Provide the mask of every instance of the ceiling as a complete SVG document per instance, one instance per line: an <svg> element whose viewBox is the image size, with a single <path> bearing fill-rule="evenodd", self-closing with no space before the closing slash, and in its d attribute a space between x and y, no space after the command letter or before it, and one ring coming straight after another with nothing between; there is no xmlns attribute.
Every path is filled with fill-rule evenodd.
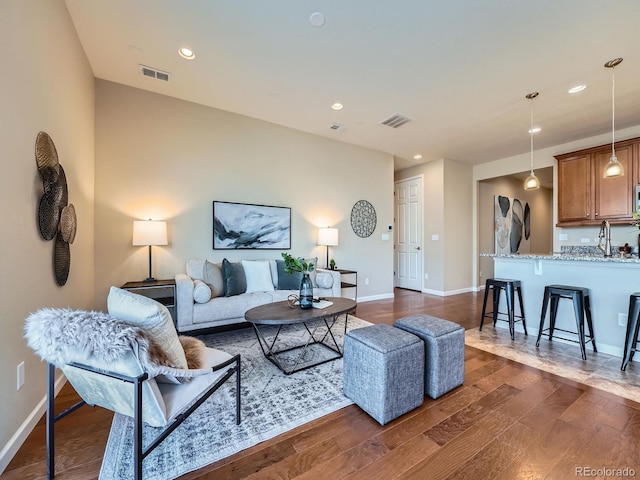
<svg viewBox="0 0 640 480"><path fill-rule="evenodd" d="M396 170L443 157L472 165L529 152L530 92L541 92L534 102L535 123L543 129L535 138L535 148L547 147L611 131L611 72L603 63L619 56L625 59L615 70L616 129L640 124L640 1L636 0L446 0L189 0L65 0L95 77L271 122L310 133L394 154ZM140 64L171 73L169 82L164 82L141 75ZM398 129L379 124L397 112L414 119ZM186 45L196 52L195 60L184 60L176 51ZM324 25L316 28L309 20L314 11L324 14ZM566 90L581 82L589 87L579 94L569 95ZM339 112L330 108L335 101L345 105ZM334 123L347 127L342 132L330 129ZM423 159L412 159L417 152Z"/></svg>

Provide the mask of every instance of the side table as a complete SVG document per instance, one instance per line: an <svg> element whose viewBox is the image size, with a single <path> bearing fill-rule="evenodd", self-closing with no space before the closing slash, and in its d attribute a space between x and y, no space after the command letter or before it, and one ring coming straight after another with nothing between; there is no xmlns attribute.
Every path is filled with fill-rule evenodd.
<svg viewBox="0 0 640 480"><path fill-rule="evenodd" d="M169 279L165 280L158 280L151 282L138 281L128 282L121 286L122 289L154 299L165 306L169 310L175 326L176 324L176 285L174 279Z"/></svg>
<svg viewBox="0 0 640 480"><path fill-rule="evenodd" d="M347 289L354 288L354 300L357 301L357 271L353 270L345 269L335 269L335 271L339 272L341 276L341 289ZM348 279L344 280L343 279L344 276L353 276L353 280Z"/></svg>

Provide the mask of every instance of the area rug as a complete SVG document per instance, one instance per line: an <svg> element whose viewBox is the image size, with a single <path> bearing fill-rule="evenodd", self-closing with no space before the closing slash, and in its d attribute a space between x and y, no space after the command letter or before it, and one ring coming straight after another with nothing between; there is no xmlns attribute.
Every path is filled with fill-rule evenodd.
<svg viewBox="0 0 640 480"><path fill-rule="evenodd" d="M286 376L264 357L252 328L198 337L210 346L234 354L240 354L242 366L242 423L238 427L235 423L235 401L232 394L236 384L232 379L216 392L143 461L143 478L162 480L172 479L207 465L344 407L354 403L342 394L342 381L343 361L339 359ZM133 422L131 418L115 413L99 477L104 480L133 478L133 456L132 452ZM304 335L300 328L287 327L282 334L283 346L299 343ZM147 445L162 430L144 425L143 445ZM343 346L344 322L343 316L332 329L339 345ZM315 361L329 351L320 347L309 349L305 360ZM365 321L349 315L347 330L371 325Z"/></svg>
<svg viewBox="0 0 640 480"><path fill-rule="evenodd" d="M465 331L465 344L532 367L635 401L640 403L640 362L636 360L628 365L625 372L620 370L621 358L600 352L596 353L587 344L587 361L582 360L579 346L543 338L539 348L535 348L536 336L531 333L527 336L520 332L516 332L515 339L511 340L508 329L502 328L484 328L482 332L474 328Z"/></svg>

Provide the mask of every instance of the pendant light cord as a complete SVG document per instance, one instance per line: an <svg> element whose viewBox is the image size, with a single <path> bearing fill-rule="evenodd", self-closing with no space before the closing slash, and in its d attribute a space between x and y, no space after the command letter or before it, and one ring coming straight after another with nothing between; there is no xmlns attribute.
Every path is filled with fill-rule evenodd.
<svg viewBox="0 0 640 480"><path fill-rule="evenodd" d="M530 165L531 175L533 176L534 174L533 169L534 143L533 122L533 98L531 98L530 122Z"/></svg>
<svg viewBox="0 0 640 480"><path fill-rule="evenodd" d="M616 158L615 153L615 78L614 71L615 67L612 67L612 124L612 160Z"/></svg>

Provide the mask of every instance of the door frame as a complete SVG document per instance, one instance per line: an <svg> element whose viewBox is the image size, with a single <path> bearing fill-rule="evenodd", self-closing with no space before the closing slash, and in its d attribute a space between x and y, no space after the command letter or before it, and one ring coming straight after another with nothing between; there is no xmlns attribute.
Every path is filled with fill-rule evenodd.
<svg viewBox="0 0 640 480"><path fill-rule="evenodd" d="M425 287L425 281L424 277L425 267L424 263L426 257L424 247L425 243L424 234L424 174L420 174L400 179L394 180L394 225L393 264L393 285L395 289L397 286L397 256L396 252L398 247L397 239L398 221L395 217L397 210L396 198L397 184L413 180L419 180L421 193L419 200L420 215L419 216L420 244L420 262L421 266L420 287L419 291L424 293Z"/></svg>

